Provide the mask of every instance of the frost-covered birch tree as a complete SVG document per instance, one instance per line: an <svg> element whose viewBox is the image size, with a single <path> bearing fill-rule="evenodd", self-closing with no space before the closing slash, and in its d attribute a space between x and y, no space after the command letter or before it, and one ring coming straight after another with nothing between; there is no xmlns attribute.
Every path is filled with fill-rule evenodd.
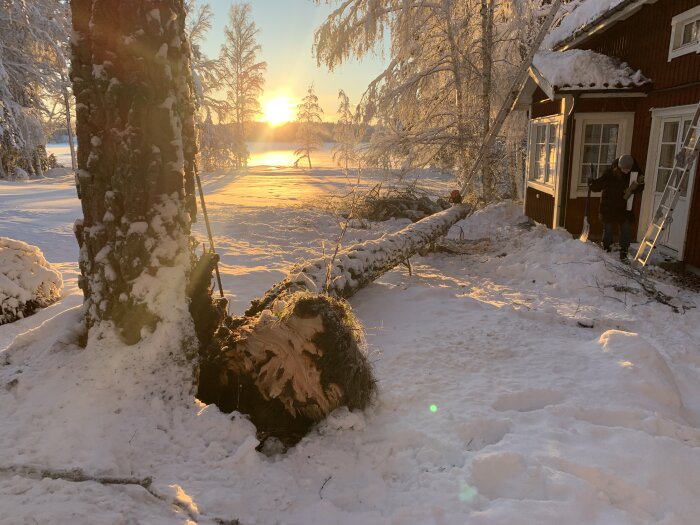
<svg viewBox="0 0 700 525"><path fill-rule="evenodd" d="M225 41L221 49L221 59L223 70L223 80L226 88L230 111L235 130L236 152L236 165L241 166L246 165L249 154L246 144L248 125L260 111L259 97L263 91L265 81L264 76L267 66L266 62L257 60L262 47L257 42L258 29L251 17L251 9L249 4L233 4L229 12L229 21L224 31Z"/></svg>
<svg viewBox="0 0 700 525"><path fill-rule="evenodd" d="M46 134L42 120L49 110L44 102L52 94L65 89L67 62L64 55L68 38L68 7L66 3L52 0L37 0L30 2L22 0L0 0L0 178L11 178L29 176L41 176L46 166L45 144Z"/></svg>
<svg viewBox="0 0 700 525"><path fill-rule="evenodd" d="M188 15L187 31L192 50L192 71L195 89L197 107L196 118L199 139L201 166L204 171L210 171L231 165L233 161L231 148L227 140L223 140L220 122L232 111L228 100L217 98L224 85L224 76L221 57L211 58L206 55L203 50L203 43L211 29L214 14L209 4L203 4L196 6L192 0L186 3Z"/></svg>
<svg viewBox="0 0 700 525"><path fill-rule="evenodd" d="M488 127L493 108L498 105L511 71L518 65L510 60L515 39L507 36L503 28L512 26L509 13L516 13L515 0L325 0L338 6L316 32L314 48L318 63L333 69L352 56L360 58L377 50L388 32L389 62L385 70L370 83L358 107L364 122L383 120L382 135L372 142L371 158L402 155L404 169L429 166L450 167L459 179L465 179ZM476 188L493 187L488 169L476 182Z"/></svg>
<svg viewBox="0 0 700 525"><path fill-rule="evenodd" d="M313 84L311 84L308 89L306 94L297 108L297 123L299 124L297 135L298 146L294 153L296 159L293 165L298 166L301 161L307 159L309 169L312 169L311 154L319 148L323 142L321 126L323 111L319 104L318 98L315 92Z"/></svg>
<svg viewBox="0 0 700 525"><path fill-rule="evenodd" d="M191 326L185 291L190 280L193 257L190 242L190 225L196 214L194 186L195 164L194 105L189 46L185 34L183 0L122 0L115 2L88 0L72 0L73 28L71 79L77 102L77 126L79 181L84 219L76 221L75 232L80 248L79 262L81 273L79 284L85 295L85 317L88 328L105 326L104 321L113 324L125 342L135 343L161 320L167 318L185 327Z"/></svg>

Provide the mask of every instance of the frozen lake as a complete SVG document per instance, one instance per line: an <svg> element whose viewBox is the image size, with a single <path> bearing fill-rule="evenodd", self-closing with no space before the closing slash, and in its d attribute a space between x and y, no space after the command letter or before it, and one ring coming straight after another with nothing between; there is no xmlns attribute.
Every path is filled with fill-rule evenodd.
<svg viewBox="0 0 700 525"><path fill-rule="evenodd" d="M250 168L264 166L268 167L289 168L293 167L296 158L294 154L296 147L294 143L269 142L255 142L248 145L251 154L248 164ZM313 168L337 168L336 164L333 160L332 143L326 143L322 148L312 154L311 159ZM46 148L49 154L53 153L60 164L67 167L71 166L70 151L68 143L49 143Z"/></svg>

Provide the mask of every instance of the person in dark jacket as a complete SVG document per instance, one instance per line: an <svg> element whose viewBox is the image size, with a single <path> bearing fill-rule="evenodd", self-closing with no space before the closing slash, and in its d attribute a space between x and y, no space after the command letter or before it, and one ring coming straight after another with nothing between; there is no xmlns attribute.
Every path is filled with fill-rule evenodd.
<svg viewBox="0 0 700 525"><path fill-rule="evenodd" d="M603 226L603 246L606 251L610 252L613 239L614 230L619 228L620 259L626 260L631 238L631 228L635 218L633 212L627 208L627 204L632 195L641 193L644 188L644 177L632 155L624 155L614 160L610 167L606 169L600 178L588 180L592 192L602 192L599 211ZM630 183L630 174L633 170L638 173L637 181Z"/></svg>

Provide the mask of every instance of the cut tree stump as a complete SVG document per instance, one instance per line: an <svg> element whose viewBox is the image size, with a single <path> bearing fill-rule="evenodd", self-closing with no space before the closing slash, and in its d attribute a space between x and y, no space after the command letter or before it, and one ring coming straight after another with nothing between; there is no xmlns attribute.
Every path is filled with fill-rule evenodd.
<svg viewBox="0 0 700 525"><path fill-rule="evenodd" d="M272 435L287 444L295 443L336 408L364 409L372 402L376 387L363 338L363 330L345 299L431 244L472 211L469 205L458 205L438 213L411 225L396 233L352 246L339 252L333 260L319 259L295 267L285 279L275 285L260 299L255 300L242 317L225 317L203 352L198 385L198 398L206 403L214 403L224 412L237 411L249 415L262 439Z"/></svg>

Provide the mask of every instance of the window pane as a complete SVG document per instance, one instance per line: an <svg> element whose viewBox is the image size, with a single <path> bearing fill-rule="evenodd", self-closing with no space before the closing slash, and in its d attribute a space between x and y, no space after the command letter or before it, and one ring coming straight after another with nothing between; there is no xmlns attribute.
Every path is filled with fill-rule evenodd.
<svg viewBox="0 0 700 525"><path fill-rule="evenodd" d="M554 144L550 144L548 148L548 168L545 180L545 182L549 182L550 179L555 176L556 164L556 148Z"/></svg>
<svg viewBox="0 0 700 525"><path fill-rule="evenodd" d="M618 124L606 124L602 126L602 133L601 144L617 144L618 140L619 126Z"/></svg>
<svg viewBox="0 0 700 525"><path fill-rule="evenodd" d="M549 143L553 145L556 141L556 125L554 124L550 124L549 127L549 134L548 139L549 137Z"/></svg>
<svg viewBox="0 0 700 525"><path fill-rule="evenodd" d="M583 163L589 164L593 163L597 163L599 158L600 146L594 145L585 145L584 148L583 159Z"/></svg>
<svg viewBox="0 0 700 525"><path fill-rule="evenodd" d="M692 35L693 25L691 22L690 24L686 24L683 29L683 32L681 44L684 45L690 43L692 40Z"/></svg>
<svg viewBox="0 0 700 525"><path fill-rule="evenodd" d="M663 192L667 183L671 170L669 169L659 168L657 175L656 188L656 192Z"/></svg>
<svg viewBox="0 0 700 525"><path fill-rule="evenodd" d="M544 163L545 153L544 145L537 144L535 148L534 159L534 168L532 176L532 180L540 180L543 176Z"/></svg>
<svg viewBox="0 0 700 525"><path fill-rule="evenodd" d="M684 25L682 38L681 45L689 44L698 40L698 31L700 20L698 20Z"/></svg>
<svg viewBox="0 0 700 525"><path fill-rule="evenodd" d="M691 120L685 120L683 123L683 130L682 135L679 139L681 146L685 138L691 123Z"/></svg>
<svg viewBox="0 0 700 525"><path fill-rule="evenodd" d="M674 164L675 156L676 152L676 148L675 144L663 144L661 148L659 163L659 168L672 168Z"/></svg>
<svg viewBox="0 0 700 525"><path fill-rule="evenodd" d="M602 124L586 124L585 128L584 139L585 143L599 143L601 134Z"/></svg>
<svg viewBox="0 0 700 525"><path fill-rule="evenodd" d="M599 163L603 165L603 169L608 166L612 163L616 156L616 145L602 145L600 153L600 159Z"/></svg>
<svg viewBox="0 0 700 525"><path fill-rule="evenodd" d="M580 183L583 184L587 183L587 178L588 180L589 174L592 178L596 178L597 170L597 166L593 164L582 164Z"/></svg>
<svg viewBox="0 0 700 525"><path fill-rule="evenodd" d="M666 122L663 127L662 142L667 143L675 143L677 139L679 124L678 122Z"/></svg>
<svg viewBox="0 0 700 525"><path fill-rule="evenodd" d="M546 141L546 126L544 125L537 125L536 128L536 143L540 144L544 144Z"/></svg>

